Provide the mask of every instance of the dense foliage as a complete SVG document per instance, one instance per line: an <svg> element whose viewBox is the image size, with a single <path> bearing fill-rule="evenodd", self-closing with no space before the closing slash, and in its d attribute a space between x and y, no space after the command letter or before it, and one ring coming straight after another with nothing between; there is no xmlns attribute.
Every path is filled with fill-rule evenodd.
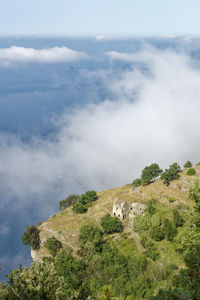
<svg viewBox="0 0 200 300"><path fill-rule="evenodd" d="M79 199L79 195L73 194L69 195L66 199L60 201L59 204L59 209L62 210L66 209L67 208L72 205L76 204L77 203Z"/></svg>
<svg viewBox="0 0 200 300"><path fill-rule="evenodd" d="M159 166L158 164L154 163L149 166L147 166L142 170L141 181L142 179L142 184L145 185L150 183L154 181L162 172L162 171Z"/></svg>
<svg viewBox="0 0 200 300"><path fill-rule="evenodd" d="M72 210L76 213L85 213L95 200L97 200L97 195L96 191L88 191L80 196L79 197L77 203L73 205L73 206Z"/></svg>
<svg viewBox="0 0 200 300"><path fill-rule="evenodd" d="M196 175L196 172L194 168L190 168L187 172L186 174L189 176L193 176Z"/></svg>
<svg viewBox="0 0 200 300"><path fill-rule="evenodd" d="M139 178L135 178L137 179L133 180L132 184L136 187L137 187L141 185L142 185L142 180Z"/></svg>
<svg viewBox="0 0 200 300"><path fill-rule="evenodd" d="M188 168L192 167L192 163L189 161L188 161L184 164L184 168Z"/></svg>
<svg viewBox="0 0 200 300"><path fill-rule="evenodd" d="M40 245L40 242L39 231L37 227L33 225L30 226L29 225L21 238L23 244L28 245L32 248L31 249L35 250L39 249Z"/></svg>
<svg viewBox="0 0 200 300"><path fill-rule="evenodd" d="M49 237L51 238L48 238L45 244L45 246L49 251L52 256L56 256L56 255L58 252L62 247L62 243L59 241L54 237Z"/></svg>
<svg viewBox="0 0 200 300"><path fill-rule="evenodd" d="M170 165L169 169L165 169L165 170L161 175L161 179L162 179L164 184L167 185L169 185L171 181L176 180L174 179L179 179L180 176L179 173L181 170L180 166L176 163L172 163L174 164Z"/></svg>
<svg viewBox="0 0 200 300"><path fill-rule="evenodd" d="M101 220L101 224L103 228L105 233L107 234L111 234L117 232L121 232L123 230L123 226L121 220L116 217L111 217L110 214L107 213Z"/></svg>

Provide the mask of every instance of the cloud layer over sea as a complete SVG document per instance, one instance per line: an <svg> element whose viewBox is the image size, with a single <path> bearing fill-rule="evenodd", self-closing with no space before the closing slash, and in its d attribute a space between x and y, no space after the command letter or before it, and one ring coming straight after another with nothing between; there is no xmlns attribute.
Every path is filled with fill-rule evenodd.
<svg viewBox="0 0 200 300"><path fill-rule="evenodd" d="M60 112L49 115L52 131L44 137L40 135L32 135L26 142L19 133L0 132L0 171L1 211L8 207L13 211L19 212L24 216L28 216L28 210L33 206L37 207L38 217L42 218L55 211L59 200L71 193L80 193L90 189L100 190L127 184L140 175L141 170L147 165L157 161L163 169L175 161L182 164L188 159L196 163L200 161L199 149L200 145L200 120L199 116L200 106L200 71L198 59L182 47L178 49L171 47L160 47L144 42L139 49L132 51L130 45L127 52L114 49L114 45L109 49L101 45L107 41L102 41L95 46L102 47L102 55L99 57L86 51L70 50L65 47L48 50L38 50L12 47L0 50L0 61L6 58L10 62L33 62L48 63L52 60L56 63L64 63L72 54L71 59L86 59L89 65L96 64L96 68L89 68L83 72L76 75L78 86L85 77L88 87L92 81L91 94L87 88L89 101L83 105L79 99L78 105L64 107ZM100 97L94 93L94 79L99 83L99 94L102 88L107 92ZM10 233L9 224L5 223L0 234L5 235ZM56 81L67 81L63 75L57 74ZM195 52L199 52L195 43ZM82 97L80 92L77 97ZM102 67L103 63L107 68Z"/></svg>

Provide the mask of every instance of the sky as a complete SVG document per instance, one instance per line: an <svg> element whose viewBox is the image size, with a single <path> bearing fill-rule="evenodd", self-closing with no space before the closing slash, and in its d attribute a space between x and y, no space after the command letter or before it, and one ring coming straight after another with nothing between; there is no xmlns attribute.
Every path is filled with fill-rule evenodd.
<svg viewBox="0 0 200 300"><path fill-rule="evenodd" d="M200 0L116 0L55 0L0 0L0 35L56 35L79 36L103 35L112 36L149 36L199 34L200 22L199 14L200 8Z"/></svg>

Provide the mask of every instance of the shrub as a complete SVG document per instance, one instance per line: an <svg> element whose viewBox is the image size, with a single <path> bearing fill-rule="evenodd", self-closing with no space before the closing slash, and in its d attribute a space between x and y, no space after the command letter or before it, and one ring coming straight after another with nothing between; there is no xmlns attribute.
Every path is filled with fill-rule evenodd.
<svg viewBox="0 0 200 300"><path fill-rule="evenodd" d="M137 215L134 219L134 229L136 232L145 230L149 230L149 229L151 226L151 221L150 216L146 215L145 216L139 215Z"/></svg>
<svg viewBox="0 0 200 300"><path fill-rule="evenodd" d="M62 247L62 243L59 241L54 237L49 237L51 238L48 238L45 244L46 248L49 250L50 254L54 257Z"/></svg>
<svg viewBox="0 0 200 300"><path fill-rule="evenodd" d="M140 178L138 178L136 179L131 183L136 187L143 185L142 184L142 180Z"/></svg>
<svg viewBox="0 0 200 300"><path fill-rule="evenodd" d="M176 227L174 227L172 223L168 220L170 219L165 219L164 222L163 226L163 230L165 238L169 241L173 241L174 238L177 233Z"/></svg>
<svg viewBox="0 0 200 300"><path fill-rule="evenodd" d="M188 168L192 167L192 163L189 161L188 161L184 164L184 168Z"/></svg>
<svg viewBox="0 0 200 300"><path fill-rule="evenodd" d="M90 225L86 225L80 228L79 241L81 247L84 248L88 248L86 247L90 245L97 251L101 251L102 247L103 240L102 237L102 233L98 227Z"/></svg>
<svg viewBox="0 0 200 300"><path fill-rule="evenodd" d="M159 226L153 226L150 231L150 235L152 239L156 241L160 241L164 239L164 234L162 228Z"/></svg>
<svg viewBox="0 0 200 300"><path fill-rule="evenodd" d="M87 209L93 204L91 203L97 199L97 193L94 191L88 191L80 196L79 195L78 201L75 205L74 203L72 210L76 213L84 213L88 210Z"/></svg>
<svg viewBox="0 0 200 300"><path fill-rule="evenodd" d="M154 181L162 172L162 171L159 166L158 164L154 163L149 166L147 166L143 169L141 177L142 181L142 184L146 185Z"/></svg>
<svg viewBox="0 0 200 300"><path fill-rule="evenodd" d="M59 209L62 210L66 209L67 208L72 205L77 203L79 198L79 195L73 194L69 195L66 199L60 201L59 204Z"/></svg>
<svg viewBox="0 0 200 300"><path fill-rule="evenodd" d="M78 202L78 203L73 206L72 208L73 212L77 213L78 214L85 213L87 210L87 208L82 204Z"/></svg>
<svg viewBox="0 0 200 300"><path fill-rule="evenodd" d="M152 245L147 247L146 251L144 253L145 255L154 261L158 259L159 257L160 256L158 250L157 252L157 248L153 243Z"/></svg>
<svg viewBox="0 0 200 300"><path fill-rule="evenodd" d="M23 244L31 246L29 247L34 250L38 250L40 246L40 242L39 231L37 227L33 225L30 226L29 225L21 238Z"/></svg>
<svg viewBox="0 0 200 300"><path fill-rule="evenodd" d="M121 220L120 220L116 217L111 217L109 213L108 213L102 218L101 219L101 224L103 228L105 233L107 234L111 234L117 232L121 232L123 230L123 226Z"/></svg>
<svg viewBox="0 0 200 300"><path fill-rule="evenodd" d="M173 212L173 222L175 227L182 227L184 223L184 219L182 217L179 213L177 209L174 209Z"/></svg>
<svg viewBox="0 0 200 300"><path fill-rule="evenodd" d="M177 200L173 197L168 197L169 202L175 202Z"/></svg>
<svg viewBox="0 0 200 300"><path fill-rule="evenodd" d="M165 169L165 173L164 171L161 175L161 179L162 179L164 184L167 185L169 185L171 181L176 180L174 179L179 179L180 175L178 174L181 170L179 165L177 163L173 163L175 164L170 165L169 169Z"/></svg>
<svg viewBox="0 0 200 300"><path fill-rule="evenodd" d="M187 172L186 174L189 176L193 176L197 173L196 172L194 168L190 168Z"/></svg>
<svg viewBox="0 0 200 300"><path fill-rule="evenodd" d="M147 207L145 213L146 213L152 216L155 212L155 207L153 206L154 200L153 199L149 201L147 205Z"/></svg>

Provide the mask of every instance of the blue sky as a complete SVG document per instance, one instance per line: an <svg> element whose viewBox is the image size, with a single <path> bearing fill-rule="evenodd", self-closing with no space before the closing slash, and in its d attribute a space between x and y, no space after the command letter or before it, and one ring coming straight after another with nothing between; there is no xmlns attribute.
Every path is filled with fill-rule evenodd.
<svg viewBox="0 0 200 300"><path fill-rule="evenodd" d="M67 35L86 36L90 35L145 36L199 34L200 32L200 17L199 19L200 4L200 0L83 0L17 0L0 0L0 35Z"/></svg>

